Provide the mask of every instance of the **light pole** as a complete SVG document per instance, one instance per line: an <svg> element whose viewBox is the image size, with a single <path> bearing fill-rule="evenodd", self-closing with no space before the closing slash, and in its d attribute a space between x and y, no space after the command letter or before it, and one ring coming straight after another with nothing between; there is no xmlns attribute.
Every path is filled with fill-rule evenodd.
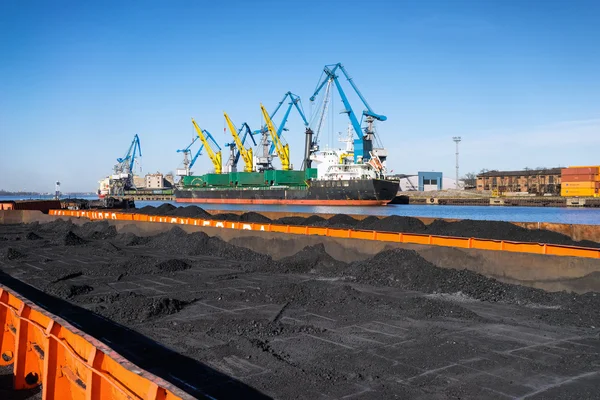
<svg viewBox="0 0 600 400"><path fill-rule="evenodd" d="M453 140L456 144L456 154L455 152L456 158L456 167L455 165L456 171L456 189L460 188L459 187L459 142L462 140L460 136L456 136L452 138Z"/></svg>
<svg viewBox="0 0 600 400"><path fill-rule="evenodd" d="M58 181L56 181L55 186L55 200L59 200L60 198L60 182Z"/></svg>

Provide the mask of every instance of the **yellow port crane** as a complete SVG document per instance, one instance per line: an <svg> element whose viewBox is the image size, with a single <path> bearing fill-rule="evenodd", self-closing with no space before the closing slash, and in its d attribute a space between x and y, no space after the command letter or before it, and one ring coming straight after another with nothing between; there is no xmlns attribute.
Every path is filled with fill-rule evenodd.
<svg viewBox="0 0 600 400"><path fill-rule="evenodd" d="M290 170L289 144L283 145L279 137L272 121L267 111L261 103L261 110L269 131L272 140L276 150L277 154L280 159L282 166L282 170Z"/></svg>
<svg viewBox="0 0 600 400"><path fill-rule="evenodd" d="M192 117L192 122L196 131L208 154L210 159L214 165L215 173L220 174L222 173L222 163L221 150L215 153L210 144L204 132L199 127Z"/></svg>
<svg viewBox="0 0 600 400"><path fill-rule="evenodd" d="M243 159L245 165L244 170L246 172L251 172L254 170L253 165L253 153L251 148L247 149L244 146L241 140L233 123L230 119L226 112L224 112L224 116L235 143Z"/></svg>

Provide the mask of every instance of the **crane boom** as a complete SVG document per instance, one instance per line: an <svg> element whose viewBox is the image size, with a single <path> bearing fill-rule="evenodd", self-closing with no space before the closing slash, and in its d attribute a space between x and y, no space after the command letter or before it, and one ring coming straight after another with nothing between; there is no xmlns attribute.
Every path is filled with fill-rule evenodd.
<svg viewBox="0 0 600 400"><path fill-rule="evenodd" d="M221 150L219 147L219 151L215 153L208 141L204 131L200 129L194 119L192 117L192 122L197 133L204 146L215 169L215 173L220 174L222 171L222 163Z"/></svg>
<svg viewBox="0 0 600 400"><path fill-rule="evenodd" d="M308 127L309 124L305 116L302 106L301 100L299 96L288 91L283 98L276 108L274 112L270 115L271 121L289 96L290 102L288 103L288 107L280 124L277 130L277 135L280 139L284 130L288 130L285 127L291 111L294 106L302 118L305 127ZM273 142L270 149L270 153L272 154L275 147Z"/></svg>
<svg viewBox="0 0 600 400"><path fill-rule="evenodd" d="M277 134L277 130L276 130L270 117L264 106L261 103L261 110L271 137L272 142L275 144L275 148L278 155L281 161L282 166L282 170L290 170L289 145L287 144L283 145L280 139Z"/></svg>
<svg viewBox="0 0 600 400"><path fill-rule="evenodd" d="M245 166L244 169L245 172L252 172L254 168L253 167L253 157L251 148L247 149L245 147L237 132L237 130L232 122L226 112L223 113L225 118L231 134L238 149L244 161Z"/></svg>
<svg viewBox="0 0 600 400"><path fill-rule="evenodd" d="M185 175L188 176L191 174L191 170L202 151L205 145L201 144L198 150L190 161L188 157L190 157L192 152L191 149L192 145L200 138L196 135L192 140L192 141L186 148L177 150L177 153L184 153L184 159L183 163L185 170Z"/></svg>
<svg viewBox="0 0 600 400"><path fill-rule="evenodd" d="M313 95L311 96L310 101L314 101L316 97L321 90L329 81L335 84L345 108L342 112L348 114L353 129L358 139L354 141L354 150L355 162L361 160L364 162L370 160L370 154L373 149L373 139L374 135L373 120L384 121L388 119L385 115L377 114L373 111L341 63L339 63L325 66L317 87ZM339 69L342 72L362 102L366 109L362 112L362 116L366 118L367 126L364 130L361 128L362 122L358 120L339 81L336 73Z"/></svg>
<svg viewBox="0 0 600 400"><path fill-rule="evenodd" d="M249 126L246 122L244 122L241 127L238 131L238 136L240 135L242 131L246 131L245 132L242 138L242 145L243 143L244 145L246 140L249 136L252 141L255 147L257 144L253 136L253 132ZM238 150L236 154L236 155L235 159L236 165L239 160L241 152Z"/></svg>
<svg viewBox="0 0 600 400"><path fill-rule="evenodd" d="M139 156L142 157L141 147L139 137L136 133L124 158L117 158L118 165L115 169L119 169L119 172L132 174L133 172L134 163L136 158L136 152L140 151L139 152Z"/></svg>

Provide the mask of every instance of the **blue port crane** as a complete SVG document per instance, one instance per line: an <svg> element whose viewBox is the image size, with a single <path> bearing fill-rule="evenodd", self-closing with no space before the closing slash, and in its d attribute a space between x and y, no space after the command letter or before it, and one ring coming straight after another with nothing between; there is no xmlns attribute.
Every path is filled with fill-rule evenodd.
<svg viewBox="0 0 600 400"><path fill-rule="evenodd" d="M115 165L115 173L133 174L133 169L136 158L138 151L140 157L142 156L141 147L139 137L136 133L133 139L126 154L123 158L117 158L118 164Z"/></svg>
<svg viewBox="0 0 600 400"><path fill-rule="evenodd" d="M295 108L302 119L306 129L306 134L310 133L312 138L312 130L308 127L309 123L307 119L299 96L289 91L284 94L283 98L274 110L269 116L271 121L273 120L286 101L288 101L283 118L280 123L279 123L275 132L276 136L276 140L283 141L283 131L288 131L286 125L290 114L293 108ZM271 141L270 147L267 145L268 149L264 149L262 157L259 157L259 164L261 169L269 169L273 167L270 164L270 158L277 154L275 141ZM260 130L252 132L255 134L262 134L262 138L261 145L265 146L264 141L268 138L270 133L266 123Z"/></svg>
<svg viewBox="0 0 600 400"><path fill-rule="evenodd" d="M114 167L114 175L110 176L109 193L112 195L123 195L125 190L135 188L133 176L135 162L137 158L142 156L141 146L139 137L136 133L131 143L125 156L121 158L117 158L117 163Z"/></svg>
<svg viewBox="0 0 600 400"><path fill-rule="evenodd" d="M200 138L197 136L195 136L190 144L186 148L177 150L177 153L184 153L184 160L183 162L185 170L185 175L187 176L191 175L191 169L194 165L199 156L204 148L204 144L201 144L200 147L191 160L189 158L192 152L190 147Z"/></svg>
<svg viewBox="0 0 600 400"><path fill-rule="evenodd" d="M236 171L237 167L241 154L240 150L237 146L235 142L225 143L225 146L229 147L232 154L234 155L230 159L227 164L230 167L231 171ZM245 121L237 131L237 135L241 137L241 142L244 146L248 136L252 141L255 147L257 144L253 136L260 131L253 132L249 126Z"/></svg>
<svg viewBox="0 0 600 400"><path fill-rule="evenodd" d="M278 126L277 133L277 137L281 139L282 132L289 130L285 127L291 111L294 106L301 117L306 128L307 128L309 124L305 116L300 97L288 91L270 116L271 120L273 119L281 107L289 96L289 102L286 111L282 120ZM275 143L271 143L270 154L273 154L275 147Z"/></svg>
<svg viewBox="0 0 600 400"><path fill-rule="evenodd" d="M319 82L313 95L311 96L310 101L314 101L316 97L324 86L328 83L334 83L340 95L343 104L345 108L341 113L348 114L352 127L358 137L354 141L354 163L365 162L371 158L371 153L373 149L373 142L374 136L373 123L375 120L380 121L387 121L387 116L375 113L370 106L341 63L325 65ZM361 120L359 121L351 106L338 78L339 70L343 74L364 105L365 109L362 113ZM368 125L364 128L361 128L364 119Z"/></svg>

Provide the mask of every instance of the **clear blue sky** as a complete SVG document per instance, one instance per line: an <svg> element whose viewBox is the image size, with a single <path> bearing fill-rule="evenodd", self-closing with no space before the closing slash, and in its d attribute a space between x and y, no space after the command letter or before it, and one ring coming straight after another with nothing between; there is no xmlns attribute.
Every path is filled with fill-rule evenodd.
<svg viewBox="0 0 600 400"><path fill-rule="evenodd" d="M600 1L541 0L411 1L114 1L36 1L2 0L0 8L0 188L51 191L55 180L63 181L63 191L96 190L98 180L109 173L117 157L123 156L135 132L141 136L143 172L174 171L182 162L176 150L188 144L193 134L191 117L225 144L223 110L238 124L247 121L254 130L259 128L261 101L270 111L289 89L302 97L306 112L310 112L309 100L324 65L342 61L376 113L388 115L388 121L378 124L379 135L390 153L389 166L395 172L411 173L436 169L454 177L454 149L451 136L461 135L461 172L559 165L600 164ZM291 116L287 135L296 167L301 163L304 134L298 115ZM327 128L331 136L346 129L345 115L331 118ZM203 156L194 170L201 174L210 168L209 159ZM343 109L336 95L333 112ZM363 108L354 103L357 113Z"/></svg>

